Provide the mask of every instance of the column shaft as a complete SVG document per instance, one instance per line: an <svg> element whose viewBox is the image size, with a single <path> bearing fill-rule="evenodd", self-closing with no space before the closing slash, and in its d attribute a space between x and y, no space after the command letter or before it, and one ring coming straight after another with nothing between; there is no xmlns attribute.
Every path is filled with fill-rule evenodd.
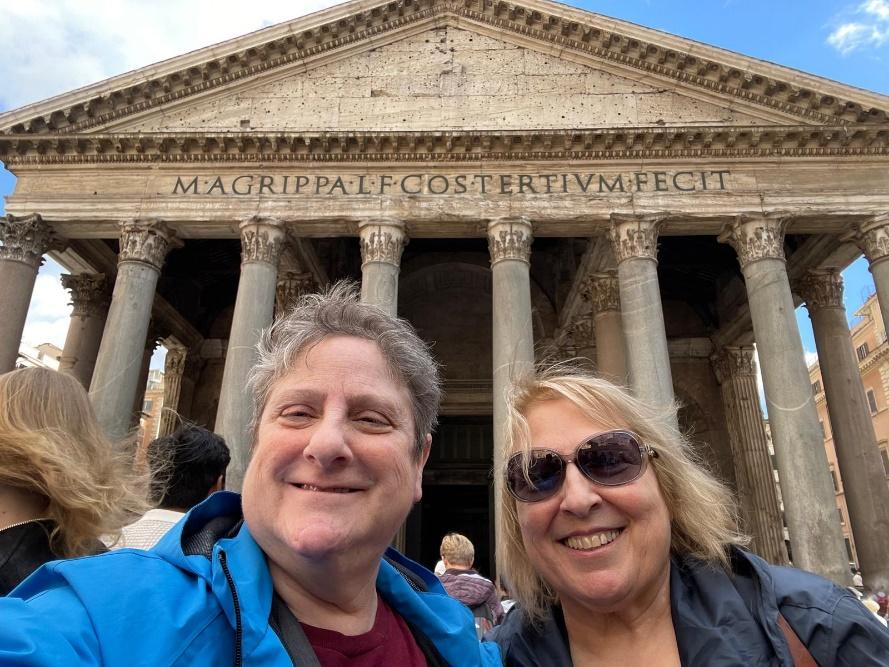
<svg viewBox="0 0 889 667"><path fill-rule="evenodd" d="M661 218L641 216L619 216L614 214L611 223L611 240L618 267L621 312L630 387L639 398L654 405L665 407L672 406L674 399L671 369L657 271L657 235Z"/></svg>
<svg viewBox="0 0 889 667"><path fill-rule="evenodd" d="M867 584L876 590L885 590L889 585L889 512L889 488L886 483L880 455L842 300L842 279L836 271L812 271L800 284L800 292L805 300L811 318L828 408L829 417L852 531L861 570Z"/></svg>
<svg viewBox="0 0 889 667"><path fill-rule="evenodd" d="M137 394L152 306L161 266L173 240L173 233L160 221L122 223L119 264L108 315L90 387L90 396L100 423L113 441L123 440L130 431L132 411Z"/></svg>
<svg viewBox="0 0 889 667"><path fill-rule="evenodd" d="M104 274L88 274L68 275L61 275L62 285L71 292L73 309L60 363L59 370L71 374L87 389L89 389L107 317L110 295Z"/></svg>
<svg viewBox="0 0 889 667"><path fill-rule="evenodd" d="M713 362L720 383L733 457L738 496L743 529L752 537L751 550L772 563L785 565L787 560L782 521L755 379L756 372L752 348L726 348Z"/></svg>
<svg viewBox="0 0 889 667"><path fill-rule="evenodd" d="M733 244L737 252L746 284L750 311L761 367L791 543L794 564L845 585L851 582L842 533L835 507L834 493L796 319L783 253L783 233L784 221L753 215L740 217L725 228L720 240Z"/></svg>
<svg viewBox="0 0 889 667"><path fill-rule="evenodd" d="M398 290L398 280L400 268L400 259L406 242L404 222L384 219L363 221L359 226L362 258L362 273L361 300L380 307L392 316L397 315Z"/></svg>
<svg viewBox="0 0 889 667"><path fill-rule="evenodd" d="M224 369L214 430L225 438L231 452L231 461L226 478L226 487L240 492L253 438L248 429L252 415L250 399L244 394L244 383L257 360L256 348L262 329L271 325L275 302L278 262L284 238L284 230L277 221L253 219L241 224L242 255L241 271Z"/></svg>
<svg viewBox="0 0 889 667"><path fill-rule="evenodd" d="M14 369L37 274L43 255L49 248L53 234L38 215L16 217L11 215L0 219L0 306L4 314L0 321L0 374Z"/></svg>
<svg viewBox="0 0 889 667"><path fill-rule="evenodd" d="M619 385L627 385L627 363L620 297L620 286L617 272L612 270L590 276L584 291L590 302L593 315L597 354L597 371L605 378Z"/></svg>
<svg viewBox="0 0 889 667"><path fill-rule="evenodd" d="M507 439L506 420L506 392L511 382L534 369L534 347L530 289L530 252L533 239L531 223L525 219L506 219L491 222L488 226L488 237L492 271L493 335L493 400L494 468L498 472L502 467ZM502 481L499 474L494 475L495 497L499 497ZM495 503L495 525L499 526L499 503Z"/></svg>

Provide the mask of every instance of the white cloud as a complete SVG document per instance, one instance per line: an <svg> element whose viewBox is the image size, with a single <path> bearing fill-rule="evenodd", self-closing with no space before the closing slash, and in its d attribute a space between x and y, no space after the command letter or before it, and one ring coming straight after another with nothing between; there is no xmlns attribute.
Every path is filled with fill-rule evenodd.
<svg viewBox="0 0 889 667"><path fill-rule="evenodd" d="M0 0L0 41L4 46L4 55L0 62L0 109L11 109L173 57L337 4L337 0L255 0L248 2L229 0L122 0L43 0L39 2L23 2L19 0Z"/></svg>
<svg viewBox="0 0 889 667"><path fill-rule="evenodd" d="M828 36L827 43L844 55L861 48L869 46L878 47L889 41L889 0L867 0L859 5L854 12L856 19L842 23Z"/></svg>
<svg viewBox="0 0 889 667"><path fill-rule="evenodd" d="M818 357L817 352L814 352L806 350L804 351L805 359L807 367L811 367L814 364L818 362Z"/></svg>
<svg viewBox="0 0 889 667"><path fill-rule="evenodd" d="M70 294L62 287L59 277L60 267L50 260L41 269L36 280L22 338L25 343L33 347L39 344L48 342L63 348L68 329L70 312Z"/></svg>

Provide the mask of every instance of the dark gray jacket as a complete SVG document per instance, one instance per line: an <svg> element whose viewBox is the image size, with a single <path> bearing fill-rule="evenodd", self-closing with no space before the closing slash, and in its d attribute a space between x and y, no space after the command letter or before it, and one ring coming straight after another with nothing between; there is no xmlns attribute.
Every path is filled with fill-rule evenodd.
<svg viewBox="0 0 889 667"><path fill-rule="evenodd" d="M672 560L670 587L672 615L682 664L686 667L793 666L787 643L777 623L779 609L821 667L886 667L889 663L889 631L848 591L820 577L797 569L773 566L747 552L735 549L732 554L733 577L691 558ZM565 626L559 607L555 609L541 628L530 627L518 609L511 612L503 623L484 638L500 645L507 667L560 667L572 665Z"/></svg>

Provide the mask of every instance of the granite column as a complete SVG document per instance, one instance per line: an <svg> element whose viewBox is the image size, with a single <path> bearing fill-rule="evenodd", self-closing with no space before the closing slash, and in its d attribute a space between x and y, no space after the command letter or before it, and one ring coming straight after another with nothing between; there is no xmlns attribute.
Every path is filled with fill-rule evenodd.
<svg viewBox="0 0 889 667"><path fill-rule="evenodd" d="M889 260L889 217L889 213L883 213L858 224L853 232L842 239L855 242L864 253L869 263L869 269L872 274L883 321L885 327L889 327Z"/></svg>
<svg viewBox="0 0 889 667"><path fill-rule="evenodd" d="M391 315L397 315L398 292L398 281L401 256L407 241L404 222L387 219L365 220L359 224L359 233L361 246L362 266L361 301L378 306Z"/></svg>
<svg viewBox="0 0 889 667"><path fill-rule="evenodd" d="M657 270L657 239L662 217L612 214L610 234L613 251L618 264L619 293L630 389L642 400L665 409L672 408L674 398L671 368ZM672 419L676 425L675 413Z"/></svg>
<svg viewBox="0 0 889 667"><path fill-rule="evenodd" d="M783 532L783 525L756 383L756 370L753 348L727 347L713 358L713 367L720 385L734 463L737 491L743 528L752 538L750 549L771 563L787 564L787 556Z"/></svg>
<svg viewBox="0 0 889 667"><path fill-rule="evenodd" d="M851 579L819 422L811 389L786 268L783 247L785 219L752 214L739 216L725 227L718 240L731 244L736 250L746 286L750 311L761 368L794 562L796 566L818 573L840 584L849 585Z"/></svg>
<svg viewBox="0 0 889 667"><path fill-rule="evenodd" d="M33 290L43 254L49 249L53 239L53 233L38 214L20 217L11 215L0 217L0 299L3 316L0 320L0 374L14 370Z"/></svg>
<svg viewBox="0 0 889 667"><path fill-rule="evenodd" d="M495 499L499 498L502 481L500 473L503 465L507 438L506 419L506 392L513 380L533 371L535 361L530 286L530 255L533 238L531 222L525 218L509 218L491 221L487 227L492 276L493 329L493 387L494 475ZM495 500L495 526L499 527L500 502Z"/></svg>
<svg viewBox="0 0 889 667"><path fill-rule="evenodd" d="M887 590L889 584L889 492L855 352L853 346L843 301L843 281L837 270L808 271L798 285L798 292L804 300L811 319L828 408L829 418L847 505L850 524L863 577L866 584L875 590Z"/></svg>
<svg viewBox="0 0 889 667"><path fill-rule="evenodd" d="M627 368L624 331L621 311L619 278L616 269L591 275L588 280L584 294L590 301L596 340L597 358L597 370L602 377L622 386L627 384Z"/></svg>
<svg viewBox="0 0 889 667"><path fill-rule="evenodd" d="M73 375L85 388L89 389L106 321L110 299L110 292L105 274L80 274L74 275L62 274L61 278L62 286L71 293L73 309L60 363L59 370Z"/></svg>
<svg viewBox="0 0 889 667"><path fill-rule="evenodd" d="M253 218L240 224L242 251L241 272L226 356L214 430L224 437L231 451L231 461L226 477L226 487L239 492L249 460L252 436L249 430L253 406L244 391L245 382L257 361L256 345L263 329L271 325L275 303L278 264L285 237L284 228L276 220Z"/></svg>
<svg viewBox="0 0 889 667"><path fill-rule="evenodd" d="M168 350L165 360L164 379L164 394L162 412L160 416L159 437L171 434L180 426L180 419L178 409L184 371L188 352L184 347L173 347Z"/></svg>
<svg viewBox="0 0 889 667"><path fill-rule="evenodd" d="M131 428L131 411L139 389L138 385L155 291L164 259L175 241L174 234L162 221L132 221L121 224L120 247L117 272L109 310L90 387L90 394L99 422L112 440L118 441L126 437Z"/></svg>

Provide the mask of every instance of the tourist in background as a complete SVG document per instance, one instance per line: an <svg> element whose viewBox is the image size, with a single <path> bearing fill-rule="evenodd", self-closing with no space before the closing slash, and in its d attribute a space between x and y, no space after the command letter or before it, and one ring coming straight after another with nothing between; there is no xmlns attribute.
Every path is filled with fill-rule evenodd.
<svg viewBox="0 0 889 667"><path fill-rule="evenodd" d="M723 667L746 664L801 665L811 655L821 667L844 665L873 667L889 665L889 633L847 590L808 572L771 565L740 547L745 541L736 529L734 505L729 491L696 461L689 443L675 430L673 412L656 410L603 380L556 368L517 383L509 402L508 439L503 456L500 528L498 535L498 570L508 577L520 609L488 635L501 646L507 665L654 665Z"/></svg>
<svg viewBox="0 0 889 667"><path fill-rule="evenodd" d="M479 574L473 567L474 561L474 546L468 538L458 533L449 533L442 540L440 547L440 555L446 571L440 576L442 584L449 595L459 600L471 610L475 618L477 633L480 637L503 619L504 612L500 602L500 597L493 582Z"/></svg>
<svg viewBox="0 0 889 667"><path fill-rule="evenodd" d="M116 536L122 527L146 509L144 480L132 473L132 459L129 448L117 446L106 438L95 418L85 390L73 376L34 366L0 375L0 595L5 595L41 565L51 560L81 556L106 551L99 536Z"/></svg>
<svg viewBox="0 0 889 667"><path fill-rule="evenodd" d="M150 549L194 506L206 499L209 495L224 488L226 469L230 461L230 452L223 438L205 428L186 423L172 434L154 440L147 446L147 459L151 477L150 498L155 507L138 520L122 529L120 538L111 548L127 548Z"/></svg>

